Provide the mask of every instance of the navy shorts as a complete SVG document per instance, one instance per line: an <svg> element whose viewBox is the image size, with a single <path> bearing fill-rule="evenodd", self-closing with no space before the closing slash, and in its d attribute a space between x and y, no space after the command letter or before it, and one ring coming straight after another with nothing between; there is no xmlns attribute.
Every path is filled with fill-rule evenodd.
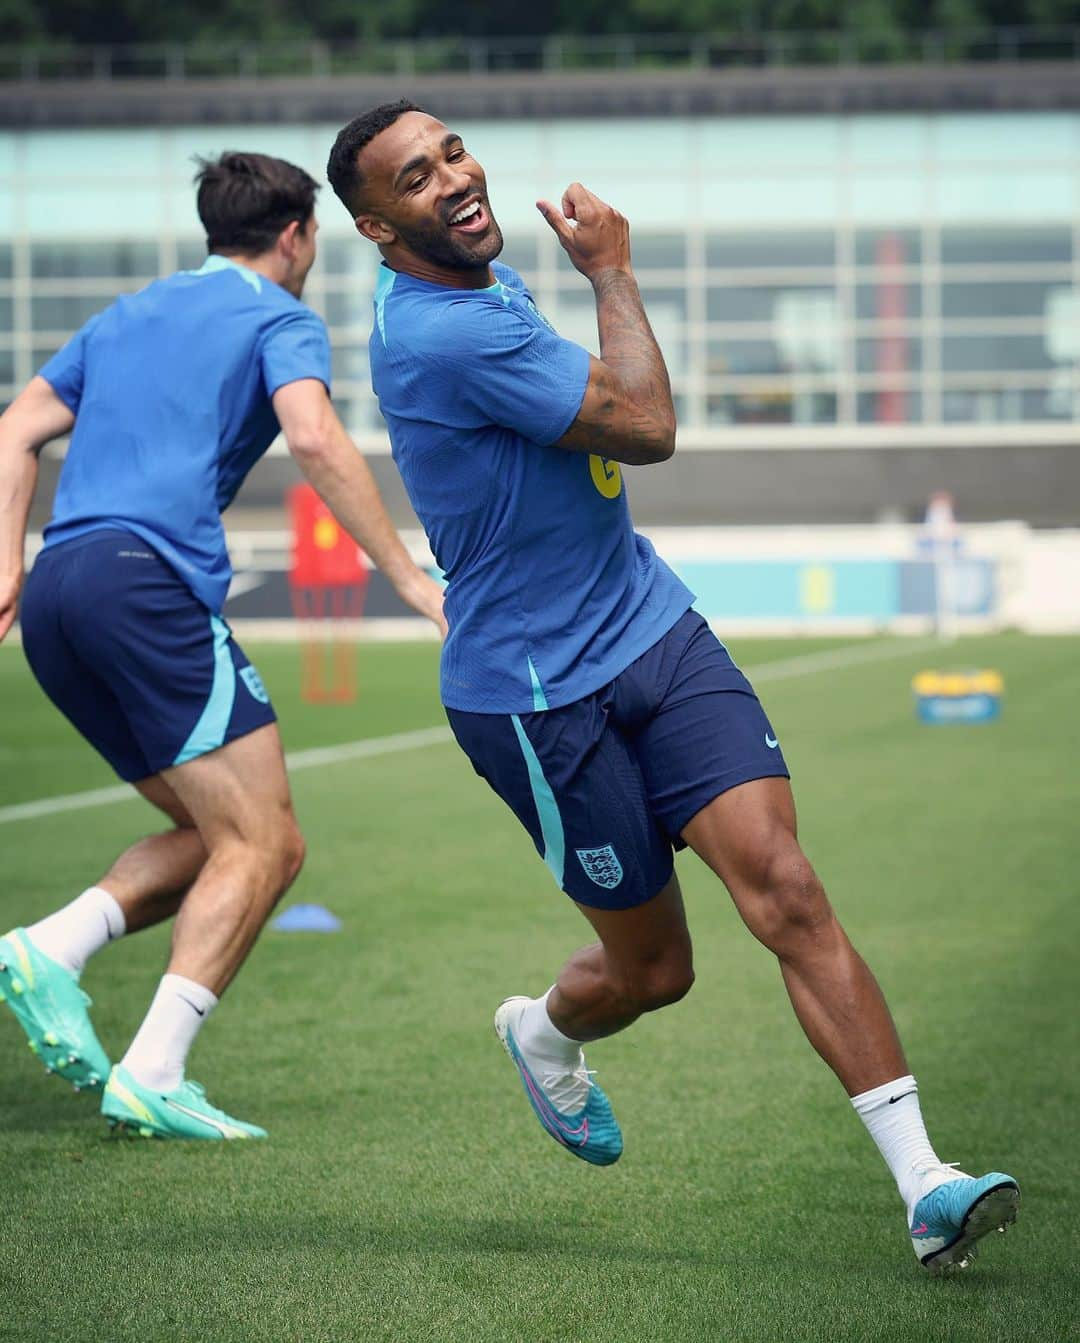
<svg viewBox="0 0 1080 1343"><path fill-rule="evenodd" d="M651 898L666 885L673 871L673 848L685 847L680 832L701 809L726 790L754 779L789 775L774 732L751 686L701 615L689 610L668 634L603 689L563 707L518 715L482 714L446 709L454 734L478 772L519 817L561 888L579 904L610 909L630 908Z"/></svg>
<svg viewBox="0 0 1080 1343"><path fill-rule="evenodd" d="M50 699L125 781L140 780L197 757L276 719L260 676L233 639L226 623L203 606L172 568L135 534L112 529L93 532L45 549L38 556L26 583L20 614L24 650L33 673Z"/></svg>

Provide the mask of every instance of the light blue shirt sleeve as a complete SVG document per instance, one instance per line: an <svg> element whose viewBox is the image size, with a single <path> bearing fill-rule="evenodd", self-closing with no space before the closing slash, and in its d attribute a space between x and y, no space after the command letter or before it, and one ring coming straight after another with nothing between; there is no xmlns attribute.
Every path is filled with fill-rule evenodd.
<svg viewBox="0 0 1080 1343"><path fill-rule="evenodd" d="M40 374L50 385L63 402L74 414L78 414L84 387L88 338L99 321L102 314L97 314L88 321L56 354L52 356L40 370Z"/></svg>
<svg viewBox="0 0 1080 1343"><path fill-rule="evenodd" d="M271 327L263 339L261 350L261 365L267 395L272 397L277 390L291 382L311 378L321 381L329 392L331 385L331 359L328 335L323 321L313 311L301 309L287 315Z"/></svg>
<svg viewBox="0 0 1080 1343"><path fill-rule="evenodd" d="M580 410L589 376L590 358L587 350L559 336L541 317L504 302L467 300L446 305L427 335L425 354L441 375L438 388L432 390L437 400L455 403L472 419L505 427L544 447L559 441Z"/></svg>

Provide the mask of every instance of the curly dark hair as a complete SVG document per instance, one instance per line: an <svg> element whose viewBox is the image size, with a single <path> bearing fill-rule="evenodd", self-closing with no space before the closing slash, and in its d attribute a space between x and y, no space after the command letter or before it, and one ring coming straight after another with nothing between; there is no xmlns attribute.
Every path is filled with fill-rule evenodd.
<svg viewBox="0 0 1080 1343"><path fill-rule="evenodd" d="M357 165L358 155L375 136L395 123L402 114L413 111L421 112L425 110L405 98L396 102L381 104L354 118L338 132L328 160L327 177L336 195L354 217L360 211L360 197L365 180Z"/></svg>

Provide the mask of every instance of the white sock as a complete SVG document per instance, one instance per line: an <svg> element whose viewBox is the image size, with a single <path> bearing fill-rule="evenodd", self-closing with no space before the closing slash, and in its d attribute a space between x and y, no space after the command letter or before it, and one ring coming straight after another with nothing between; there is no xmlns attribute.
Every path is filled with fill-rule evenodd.
<svg viewBox="0 0 1080 1343"><path fill-rule="evenodd" d="M573 1040L561 1032L552 1022L547 1009L547 1000L554 986L542 996L532 1000L524 1009L515 1031L519 1047L533 1059L555 1066L575 1066L581 1049L581 1042Z"/></svg>
<svg viewBox="0 0 1080 1343"><path fill-rule="evenodd" d="M183 1083L186 1058L195 1038L218 999L209 989L187 978L167 973L162 979L146 1016L121 1063L141 1085L164 1093L174 1090Z"/></svg>
<svg viewBox="0 0 1080 1343"><path fill-rule="evenodd" d="M28 927L26 932L35 948L79 977L88 958L109 942L123 936L126 930L126 919L120 906L110 892L93 885L65 907Z"/></svg>
<svg viewBox="0 0 1080 1343"><path fill-rule="evenodd" d="M542 997L530 1001L523 1010L514 1031L518 1045L553 1104L564 1113L575 1113L587 1103L589 1080L582 1070L581 1043L566 1036L551 1021L547 1007L547 999L551 992L551 987Z"/></svg>
<svg viewBox="0 0 1080 1343"><path fill-rule="evenodd" d="M895 1178L901 1196L907 1206L910 1217L918 1200L944 1180L957 1178L958 1172L941 1163L929 1141L921 1114L915 1078L907 1075L851 1098L853 1106L860 1116Z"/></svg>

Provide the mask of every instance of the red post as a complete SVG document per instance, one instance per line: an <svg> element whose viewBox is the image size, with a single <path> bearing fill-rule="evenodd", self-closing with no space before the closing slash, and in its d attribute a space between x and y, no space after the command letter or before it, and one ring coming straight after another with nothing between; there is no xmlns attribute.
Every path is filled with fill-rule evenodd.
<svg viewBox="0 0 1080 1343"><path fill-rule="evenodd" d="M900 379L907 369L907 337L895 330L879 337L876 370L886 384L877 391L877 423L906 423L906 388L900 385ZM904 252L902 239L895 233L885 233L879 239L876 247L875 264L884 274L877 287L877 316L879 320L899 323L906 315L905 290L902 274Z"/></svg>
<svg viewBox="0 0 1080 1343"><path fill-rule="evenodd" d="M356 698L356 642L342 636L341 621L361 618L370 572L365 555L343 529L313 487L306 483L293 486L286 494L291 523L292 537L289 583L295 620L301 621L302 670L301 687L303 698L310 702L350 702Z"/></svg>

